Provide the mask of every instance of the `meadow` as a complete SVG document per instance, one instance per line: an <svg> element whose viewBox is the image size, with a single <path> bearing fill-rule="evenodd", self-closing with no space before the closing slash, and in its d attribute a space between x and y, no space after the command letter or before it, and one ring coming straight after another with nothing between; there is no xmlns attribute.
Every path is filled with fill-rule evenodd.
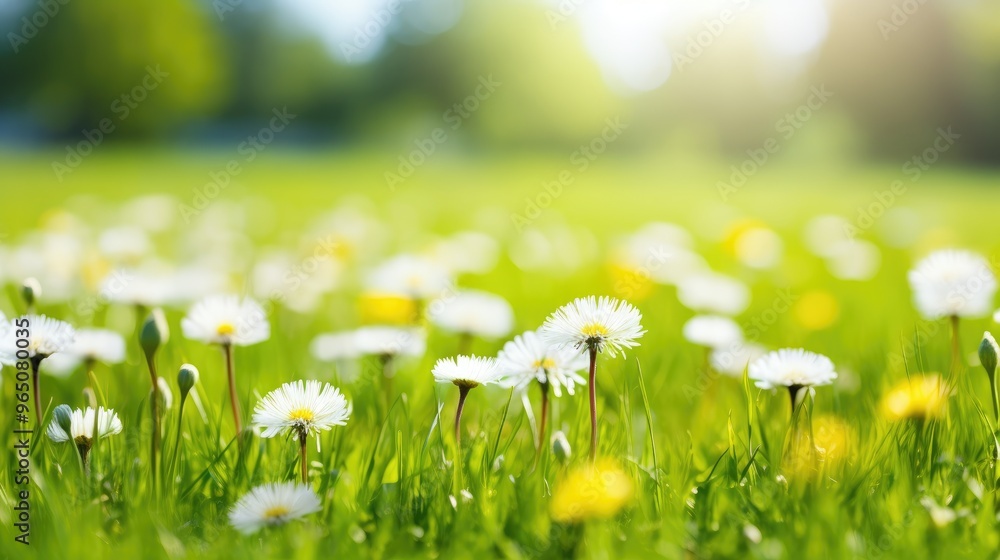
<svg viewBox="0 0 1000 560"><path fill-rule="evenodd" d="M968 248L998 263L996 172L938 167L913 177L898 166L768 164L723 197L717 185L731 176L730 164L692 156L659 160L611 155L579 173L567 157L442 155L390 190L383 173L396 168L396 156L374 151L261 154L212 197L204 189L237 153L190 153L99 150L58 182L50 165L59 153L2 155L0 242L8 255L41 231L70 232L92 256L96 234L124 219L120 205L141 194L164 193L196 210L188 224L175 203L173 224L153 235L153 252L169 262L217 258L227 270L232 293L249 293L253 278L246 267L269 249L285 248L299 257L294 274L308 284L307 264L337 221L316 221L336 208L355 207L375 224L371 244L338 245L336 285L306 304L291 290L268 307L269 339L235 350L237 391L246 423L260 398L287 381L316 378L338 387L353 404L350 420L309 441L308 479L323 508L308 517L246 536L232 528L227 513L256 484L299 479L299 451L288 438L249 437L242 451L235 441L223 357L219 348L183 337L181 323L190 303L164 306L171 337L155 358L175 397L162 419L164 458L181 449L175 471L152 486L148 460L150 379L136 333L148 310L108 301L98 294L99 278L114 267L96 254L98 270L80 270L80 290L61 301L47 299L44 277L37 311L78 326L107 326L122 333L128 345L123 363L94 366L95 399L120 415L123 432L96 442L85 474L71 446L54 444L38 426L31 439L31 545L15 543L15 393L12 367L3 368L0 470L0 557L7 558L581 558L990 558L999 549L996 446L989 381L976 355L984 330L997 328L989 316L961 320L959 366L953 366L949 322L920 317L906 274L927 252L944 247ZM490 385L470 392L459 449L450 435L458 392L430 375L436 360L459 353L460 338L420 319L429 334L423 355L399 359L389 386L377 356L337 364L318 360L309 349L315 336L373 322L360 300L367 271L392 255L425 251L447 236L470 229L496 240L496 263L456 275L457 286L497 293L514 307L515 327L507 338L471 340L471 353L493 357L514 334L539 327L554 310L578 296L606 295L627 300L640 309L645 335L623 357L600 356L597 380L600 456L615 463L634 489L614 511L566 520L554 510L553 495L586 464L590 430L586 389L553 400L549 432L564 431L571 453L563 459L544 441L536 460L537 389L528 389L529 411L519 392ZM758 389L747 377L724 375L705 367L706 350L685 339L681 327L696 313L679 302L676 286L650 280L666 273L654 252L627 267L615 259L615 248L649 222L672 222L691 232L692 247L714 270L738 279L750 289L750 304L734 317L748 339L770 348L804 348L830 357L840 375L831 385L817 387L797 421L809 421L820 458L787 462L790 409L787 392ZM843 216L856 235L878 249L877 269L864 280L831 269L803 235L812 219L831 214ZM948 382L947 410L937 417L893 419L884 412L884 396L911 376L935 372ZM91 378L80 368L65 377L41 376L48 426L55 405L85 406ZM748 228L768 228L781 239L780 260L752 267L736 240ZM24 311L17 270L0 267L0 310L12 318ZM179 417L177 371L184 362L198 367L200 409L189 403ZM572 179L555 198L543 187L568 169ZM163 216L133 216L137 225Z"/></svg>

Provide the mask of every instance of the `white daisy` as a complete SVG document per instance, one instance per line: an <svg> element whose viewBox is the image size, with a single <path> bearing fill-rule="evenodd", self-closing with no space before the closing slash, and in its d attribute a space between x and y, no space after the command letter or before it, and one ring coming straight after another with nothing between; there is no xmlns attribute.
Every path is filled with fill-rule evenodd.
<svg viewBox="0 0 1000 560"><path fill-rule="evenodd" d="M316 336L312 341L310 345L310 353L318 360L328 362L341 361L356 358L360 356L360 354L357 343L356 331L344 331L346 332L324 333Z"/></svg>
<svg viewBox="0 0 1000 560"><path fill-rule="evenodd" d="M946 316L959 317L980 317L988 314L992 306L993 297L997 288L997 281L986 259L975 253L963 250L940 250L931 254L919 262L908 274L909 282L913 291L915 304L920 313L927 318L937 318Z"/></svg>
<svg viewBox="0 0 1000 560"><path fill-rule="evenodd" d="M351 405L338 389L328 384L315 380L299 381L284 384L279 388L268 393L257 405L254 412L253 421L255 425L263 429L261 437L275 437L284 431L292 432L302 438L310 434L328 430L332 427L345 425L351 413Z"/></svg>
<svg viewBox="0 0 1000 560"><path fill-rule="evenodd" d="M363 355L392 356L407 356L418 357L423 355L426 350L426 335L423 329L407 327L373 326L360 327L354 332L355 342L358 351Z"/></svg>
<svg viewBox="0 0 1000 560"><path fill-rule="evenodd" d="M688 320L683 327L683 335L689 342L710 348L719 348L743 341L743 334L741 327L730 318L716 315L697 315Z"/></svg>
<svg viewBox="0 0 1000 560"><path fill-rule="evenodd" d="M439 359L434 366L432 371L435 381L439 383L451 383L462 388L472 388L482 385L488 385L497 382L502 374L496 359L461 355L456 357Z"/></svg>
<svg viewBox="0 0 1000 560"><path fill-rule="evenodd" d="M467 290L435 300L428 305L427 316L430 321L443 329L456 333L472 335L490 339L495 339L508 335L513 328L514 318L513 310L508 302L502 297L485 292L473 290Z"/></svg>
<svg viewBox="0 0 1000 560"><path fill-rule="evenodd" d="M733 377L742 377L744 370L748 365L764 355L767 351L763 346L748 342L739 341L723 347L713 348L709 358L712 369L720 373Z"/></svg>
<svg viewBox="0 0 1000 560"><path fill-rule="evenodd" d="M61 376L67 375L73 371L82 363L91 363L98 362L110 365L121 363L125 358L125 342L123 337L116 332L104 329L78 329L74 341L64 352L57 353L43 362L43 368L45 372Z"/></svg>
<svg viewBox="0 0 1000 560"><path fill-rule="evenodd" d="M561 396L563 387L573 396L576 384L585 385L587 381L576 372L588 367L588 356L569 346L553 346L546 344L535 331L527 331L505 344L497 359L500 371L504 378L503 385L507 387L516 387L520 390L525 390L532 380L536 380L540 383L549 385L557 397Z"/></svg>
<svg viewBox="0 0 1000 560"><path fill-rule="evenodd" d="M736 315L746 310L750 302L750 290L744 283L734 278L725 275L709 272L686 276L678 285L678 297L681 303L693 311L726 315Z"/></svg>
<svg viewBox="0 0 1000 560"><path fill-rule="evenodd" d="M645 333L640 323L642 316L636 308L627 302L608 297L590 297L578 298L560 308L548 317L539 331L540 336L546 343L559 346L565 345L580 349L585 347L600 352L607 351L611 357L615 357L617 353L638 345L637 339Z"/></svg>
<svg viewBox="0 0 1000 560"><path fill-rule="evenodd" d="M180 324L186 338L214 344L245 346L254 344L267 340L270 335L270 326L263 308L255 301L249 298L242 299L233 295L207 297L195 304Z"/></svg>
<svg viewBox="0 0 1000 560"><path fill-rule="evenodd" d="M105 256L114 261L123 261L136 260L148 254L151 249L151 243L145 230L135 226L120 226L103 230L98 239L98 249Z"/></svg>
<svg viewBox="0 0 1000 560"><path fill-rule="evenodd" d="M3 338L0 347L0 364L13 365L17 360L16 355L20 349L17 345L20 338L27 332L28 345L26 349L30 358L44 359L54 354L68 350L74 341L75 331L73 327L67 323L41 315L30 315L10 320L7 324L5 331L1 333ZM23 323L26 318L29 326L25 329L17 324Z"/></svg>
<svg viewBox="0 0 1000 560"><path fill-rule="evenodd" d="M307 485L289 482L287 483L272 483L255 487L238 501L229 512L229 520L235 529L247 535L252 534L265 527L278 526L321 510L321 501L317 494Z"/></svg>
<svg viewBox="0 0 1000 560"><path fill-rule="evenodd" d="M369 274L367 287L374 291L389 293L403 294L416 299L427 299L436 297L447 290L452 284L451 273L442 265L429 259L412 255L401 255L384 262Z"/></svg>
<svg viewBox="0 0 1000 560"><path fill-rule="evenodd" d="M811 387L831 384L838 376L830 359L825 356L801 349L782 349L768 353L749 364L748 377L755 381L756 386L765 389L772 389L780 386L792 388Z"/></svg>
<svg viewBox="0 0 1000 560"><path fill-rule="evenodd" d="M71 418L70 433L68 433L54 419L49 425L46 432L49 438L54 442L60 443L69 441L73 441L79 446L89 447L95 438L94 432L95 424L95 413L97 422L97 439L120 433L123 428L121 421L113 409L107 409L101 407L96 411L88 406L85 411L78 408L72 411Z"/></svg>

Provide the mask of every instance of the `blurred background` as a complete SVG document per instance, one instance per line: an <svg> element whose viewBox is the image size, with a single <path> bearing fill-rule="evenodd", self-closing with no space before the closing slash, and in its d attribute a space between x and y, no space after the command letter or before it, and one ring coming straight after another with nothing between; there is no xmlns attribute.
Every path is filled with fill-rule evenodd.
<svg viewBox="0 0 1000 560"><path fill-rule="evenodd" d="M785 159L828 162L903 161L930 145L949 126L962 138L944 156L952 163L972 166L997 165L1000 152L1000 2L985 0L553 0L135 0L0 0L0 27L6 37L0 50L0 147L7 154L30 150L66 150L100 133L100 144L229 148L268 125L276 110L294 115L295 124L274 141L283 147L344 150L361 146L404 155L441 127L449 141L434 140L441 152L459 154L521 152L567 154L601 136L616 121L628 130L606 146L608 151L655 158L671 154L700 154L739 161L775 138Z"/></svg>

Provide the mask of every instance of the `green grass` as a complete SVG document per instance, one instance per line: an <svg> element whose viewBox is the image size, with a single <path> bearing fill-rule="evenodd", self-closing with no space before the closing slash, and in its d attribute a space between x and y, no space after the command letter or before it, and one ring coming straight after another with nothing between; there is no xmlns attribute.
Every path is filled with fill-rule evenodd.
<svg viewBox="0 0 1000 560"><path fill-rule="evenodd" d="M874 228L863 236L881 244L883 263L875 279L861 283L834 280L799 241L803 223L820 212L852 217L902 173L897 167L767 165L727 204L718 199L715 183L729 174L719 162L606 158L584 173L535 222L540 228L565 223L592 231L594 258L572 273L518 270L505 255L490 275L461 277L460 284L501 293L515 306L518 331L537 327L552 310L578 295L626 295L608 274L603 259L615 235L631 232L647 220L668 220L702 232L720 212L767 223L785 239L785 260L773 272L744 270L719 242L700 237L698 248L716 270L738 276L753 286L753 304L739 319L746 324L767 314L779 292L829 291L841 306L838 320L826 330L805 331L791 313L778 313L760 338L770 347L801 346L832 357L842 375L836 384L817 390L812 415L836 415L852 432L844 466L817 480L778 480L789 411L786 394L759 390L735 378L701 378L701 352L680 337L681 324L693 314L678 303L674 288L659 286L637 303L648 333L627 359L600 358L598 387L602 455L618 458L637 485L636 499L617 517L576 526L552 523L547 507L565 470L547 449L535 471L531 426L517 396L493 387L473 390L465 411L461 481L474 498L453 508L449 496L457 495L450 434L458 391L434 384L429 371L436 358L454 354L458 341L433 330L425 357L401 364L391 404L385 401L376 363L366 362L352 381L308 355L309 341L319 332L356 327L355 289L350 283L308 316L279 307L271 314L272 339L236 352L239 389L245 414L267 392L292 379L319 378L341 387L355 405L349 424L324 434L319 454L310 442L312 485L323 498L324 510L304 521L243 538L228 526L226 512L252 485L297 477L297 447L283 438L254 439L241 459L233 442L222 357L218 350L182 338L179 325L184 309L167 309L173 337L158 359L161 374L175 387L176 369L186 361L200 367L205 419L187 403L177 475L154 501L148 473L148 379L133 333L127 363L95 370L100 390L125 423L124 433L100 442L93 455L92 478L82 478L71 448L52 444L40 433L32 438L32 546L15 545L10 503L13 490L13 375L5 369L1 401L0 557L7 558L535 558L717 558L983 558L995 556L1000 540L993 510L992 430L979 411L991 409L986 376L977 366L956 373L948 418L917 425L892 425L877 413L880 396L909 373L949 370L948 325L922 321L913 310L905 273L922 251L943 240L992 256L998 254L996 174L934 167L897 202L923 215L921 242L906 250L884 246ZM381 178L398 154L268 154L250 165L213 203L235 202L253 210L246 232L258 247L300 243L307 221L349 196L368 197L390 236L386 254L423 247L430 235L480 228L497 236L506 248L519 238L511 218L570 162L561 158L451 159L443 155L392 193ZM0 243L10 245L63 208L75 209L101 228L100 208L142 192L170 192L186 202L232 154L176 154L106 151L84 161L62 184L55 181L46 155L1 156L3 210ZM589 436L586 396L556 399L550 426L567 431L576 466L585 463ZM63 380L42 378L46 401L83 406L84 372ZM952 524L937 528L920 499L928 497L962 514ZM971 356L990 321L986 318L963 323L962 349ZM178 422L176 404L164 418L165 455L173 454ZM77 323L73 304L43 305L41 311ZM0 298L0 307L9 315L21 309L10 288ZM476 340L473 351L493 355L503 343ZM95 316L127 316L131 310L109 308ZM168 252L174 240L166 236L159 247Z"/></svg>

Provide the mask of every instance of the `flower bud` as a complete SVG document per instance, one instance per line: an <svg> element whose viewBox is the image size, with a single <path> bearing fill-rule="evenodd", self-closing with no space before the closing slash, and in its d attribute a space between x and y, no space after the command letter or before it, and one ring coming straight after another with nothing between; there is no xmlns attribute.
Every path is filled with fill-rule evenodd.
<svg viewBox="0 0 1000 560"><path fill-rule="evenodd" d="M145 320L141 328L139 336L140 344L146 356L147 360L151 360L159 348L169 340L169 329L164 315L161 309L155 308L150 313Z"/></svg>
<svg viewBox="0 0 1000 560"><path fill-rule="evenodd" d="M177 381L180 391L180 397L182 402L185 399L188 393L198 381L199 377L199 372L197 368L190 364L183 364L178 373Z"/></svg>
<svg viewBox="0 0 1000 560"><path fill-rule="evenodd" d="M993 378L996 370L998 358L998 354L1000 354L1000 348L991 333L986 331L978 351L980 361L990 378Z"/></svg>
<svg viewBox="0 0 1000 560"><path fill-rule="evenodd" d="M561 464L565 464L571 456L571 447L565 435L562 431L557 431L552 435L551 442L551 447L553 454Z"/></svg>
<svg viewBox="0 0 1000 560"><path fill-rule="evenodd" d="M158 377L158 390L160 409L162 411L168 410L172 407L173 399L172 391L166 379L162 377Z"/></svg>
<svg viewBox="0 0 1000 560"><path fill-rule="evenodd" d="M23 281L21 288L21 294L26 304L29 308L33 307L38 299L41 295L42 289L38 280L32 276Z"/></svg>
<svg viewBox="0 0 1000 560"><path fill-rule="evenodd" d="M62 428L64 432L72 438L71 430L72 418L72 410L70 406L66 404L61 404L53 409L53 417L58 426Z"/></svg>

